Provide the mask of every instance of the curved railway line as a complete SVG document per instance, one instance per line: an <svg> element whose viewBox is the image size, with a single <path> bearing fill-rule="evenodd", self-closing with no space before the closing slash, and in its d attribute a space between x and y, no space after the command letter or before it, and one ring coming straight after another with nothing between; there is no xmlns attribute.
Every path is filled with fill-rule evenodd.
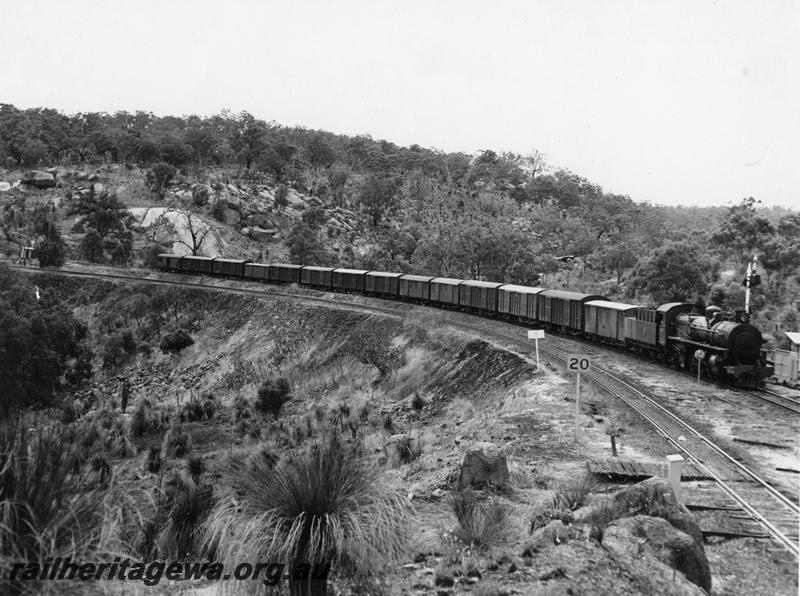
<svg viewBox="0 0 800 596"><path fill-rule="evenodd" d="M800 560L797 536L800 511L798 504L777 490L765 479L732 456L716 443L676 414L636 387L634 383L597 366L592 366L591 371L583 375L604 391L627 404L699 469L709 476L733 502L750 517L761 525L774 540L793 555L796 560ZM17 267L29 271L81 277L176 286L260 296L274 296L312 304L322 304L340 309L382 314L391 317L400 317L414 307L403 303L381 306L336 300L331 298L271 290L265 288L253 289L175 280L167 280L108 273ZM444 321L456 328L460 327L497 337L524 348L524 353L531 353L530 341L510 332L482 323L468 322L448 316ZM800 401L768 390L747 393L800 414ZM539 351L558 361L566 361L567 352L552 345L540 343Z"/></svg>

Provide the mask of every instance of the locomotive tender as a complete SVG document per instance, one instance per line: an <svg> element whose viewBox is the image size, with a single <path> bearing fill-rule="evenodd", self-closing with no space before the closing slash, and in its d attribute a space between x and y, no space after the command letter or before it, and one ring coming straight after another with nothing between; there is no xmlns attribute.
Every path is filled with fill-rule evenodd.
<svg viewBox="0 0 800 596"><path fill-rule="evenodd" d="M483 315L498 316L528 324L538 324L550 330L583 336L594 341L615 345L681 368L696 367L695 354L702 350L703 358L700 364L708 376L741 387L760 387L774 372L767 363L762 333L749 323L749 316L741 310L733 314L723 313L713 306L700 315L693 304L669 303L653 308L609 301L599 295L491 282L352 269L282 264L262 264L244 260L159 254L158 267L166 271L217 276L275 283L295 283L324 290L357 292L378 297L410 301L442 308L454 308Z"/></svg>

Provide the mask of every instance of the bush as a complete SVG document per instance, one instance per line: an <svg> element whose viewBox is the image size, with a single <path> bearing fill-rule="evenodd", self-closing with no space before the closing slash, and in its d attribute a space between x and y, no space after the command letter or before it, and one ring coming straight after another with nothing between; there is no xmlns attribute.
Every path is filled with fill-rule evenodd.
<svg viewBox="0 0 800 596"><path fill-rule="evenodd" d="M456 518L458 526L453 532L454 536L460 540L465 545L479 549L485 549L499 542L505 531L505 526L509 513L508 507L495 498L480 503L474 492L467 490L455 493L448 499L448 503Z"/></svg>
<svg viewBox="0 0 800 596"><path fill-rule="evenodd" d="M258 391L258 396L255 405L256 410L263 415L272 414L276 420L284 403L291 399L289 381L283 378L265 380Z"/></svg>
<svg viewBox="0 0 800 596"><path fill-rule="evenodd" d="M232 407L234 411L234 420L238 422L252 418L252 409L248 400L242 396L237 396L234 400Z"/></svg>
<svg viewBox="0 0 800 596"><path fill-rule="evenodd" d="M420 393L415 393L412 399L411 403L413 410L417 411L421 411L425 407L426 403L424 399L418 394Z"/></svg>
<svg viewBox="0 0 800 596"><path fill-rule="evenodd" d="M43 561L49 557L70 557L74 560L89 559L103 555L105 544L100 540L103 520L105 489L88 490L81 486L78 474L80 458L75 441L55 430L39 430L35 435L22 426L10 422L0 426L0 536L0 561ZM0 594L37 593L37 582L14 585L4 573L0 578Z"/></svg>
<svg viewBox="0 0 800 596"><path fill-rule="evenodd" d="M162 450L166 457L183 457L187 455L191 452L192 446L191 436L186 431L181 428L171 427L165 435Z"/></svg>
<svg viewBox="0 0 800 596"><path fill-rule="evenodd" d="M192 480L195 485L198 485L203 475L206 471L206 465L201 455L197 454L191 454L186 459L184 466L184 471L188 477Z"/></svg>
<svg viewBox="0 0 800 596"><path fill-rule="evenodd" d="M185 348L195 343L194 341L188 333L184 329L179 329L164 336L159 346L163 353L178 353Z"/></svg>
<svg viewBox="0 0 800 596"><path fill-rule="evenodd" d="M553 503L556 508L569 511L573 511L586 504L587 498L596 485L596 481L590 473L585 473L578 478L568 480L560 484L556 489Z"/></svg>
<svg viewBox="0 0 800 596"><path fill-rule="evenodd" d="M145 470L151 473L158 473L160 470L162 465L161 450L159 447L153 446L149 449L147 458L145 462Z"/></svg>
<svg viewBox="0 0 800 596"><path fill-rule="evenodd" d="M219 544L218 560L227 563L246 560L279 560L289 565L334 566L341 575L362 576L380 571L379 564L403 556L407 534L410 507L404 495L379 482L375 469L368 465L360 449L344 444L338 435L332 434L325 440L295 457L281 460L273 469L267 461L257 467L232 469L228 479L230 490L209 518L207 544ZM299 580L290 580L290 592L301 593L310 588L313 593L325 593L328 579L326 575L309 585ZM231 541L230 536L247 537Z"/></svg>
<svg viewBox="0 0 800 596"><path fill-rule="evenodd" d="M159 541L159 547L160 555L171 559L202 558L201 544L200 540L202 525L213 507L213 492L211 486L195 487L182 484L174 497L173 504L169 514L167 526L164 530Z"/></svg>
<svg viewBox="0 0 800 596"><path fill-rule="evenodd" d="M202 420L204 413L203 405L197 401L189 401L184 403L181 409L179 416L181 422L192 422Z"/></svg>

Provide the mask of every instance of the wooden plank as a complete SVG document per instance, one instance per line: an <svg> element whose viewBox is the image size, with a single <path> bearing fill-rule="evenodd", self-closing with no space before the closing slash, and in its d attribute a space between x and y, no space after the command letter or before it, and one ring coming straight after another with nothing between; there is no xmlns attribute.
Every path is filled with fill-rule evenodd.
<svg viewBox="0 0 800 596"><path fill-rule="evenodd" d="M789 445L780 445L773 443L766 442L761 440L741 438L739 437L733 437L733 441L742 443L768 447L780 449L789 449L793 448Z"/></svg>

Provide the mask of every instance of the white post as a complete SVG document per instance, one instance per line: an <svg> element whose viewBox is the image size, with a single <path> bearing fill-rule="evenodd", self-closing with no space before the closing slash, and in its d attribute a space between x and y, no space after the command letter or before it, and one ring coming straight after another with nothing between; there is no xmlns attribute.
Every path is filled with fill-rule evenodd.
<svg viewBox="0 0 800 596"><path fill-rule="evenodd" d="M537 373L540 372L539 352L538 347L538 338L536 338L535 341L536 356L537 366Z"/></svg>
<svg viewBox="0 0 800 596"><path fill-rule="evenodd" d="M579 417L580 411L580 383L581 377L580 373L577 373L576 380L576 397L575 404L576 402L575 411L575 439L577 442L578 438Z"/></svg>
<svg viewBox="0 0 800 596"><path fill-rule="evenodd" d="M701 360L699 359L698 358L697 365L697 383L699 386L700 382L701 364Z"/></svg>
<svg viewBox="0 0 800 596"><path fill-rule="evenodd" d="M667 455L668 467L668 479L677 500L680 505L681 499L681 472L684 459L681 455L677 454Z"/></svg>

